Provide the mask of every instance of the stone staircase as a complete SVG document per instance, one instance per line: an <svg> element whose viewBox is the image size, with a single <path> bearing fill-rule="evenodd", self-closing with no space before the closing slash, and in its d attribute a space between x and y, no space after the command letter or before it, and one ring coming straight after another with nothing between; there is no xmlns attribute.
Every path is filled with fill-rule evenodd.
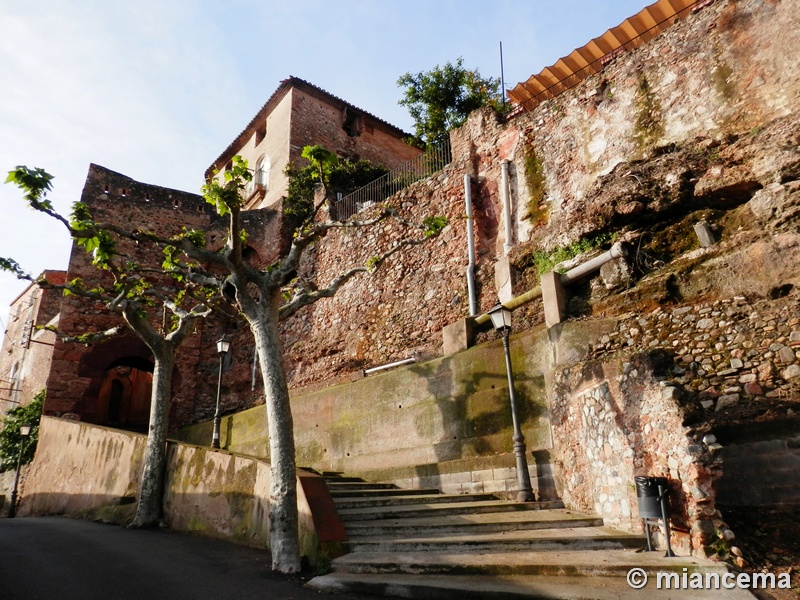
<svg viewBox="0 0 800 600"><path fill-rule="evenodd" d="M665 559L662 552L643 553L644 538L603 526L602 519L564 509L560 501L525 503L502 500L491 494L444 494L435 489L400 489L391 484L378 484L327 472L326 483L348 534L348 553L332 561L333 573L311 579L310 586L323 591L360 593L411 598L463 599L476 598L641 598L642 590L631 589L626 583L627 572L637 567L650 571L726 572L725 566L692 557ZM662 595L652 582L646 592L657 598L717 598L696 590L687 590L685 597L671 590ZM751 597L733 594L725 598Z"/></svg>

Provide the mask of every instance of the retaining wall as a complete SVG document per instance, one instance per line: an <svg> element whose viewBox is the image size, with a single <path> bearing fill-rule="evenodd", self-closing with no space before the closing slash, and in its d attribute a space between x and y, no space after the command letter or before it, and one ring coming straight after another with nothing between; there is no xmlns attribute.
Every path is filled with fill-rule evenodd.
<svg viewBox="0 0 800 600"><path fill-rule="evenodd" d="M40 426L37 452L21 490L18 516L55 514L101 514L135 502L137 496L146 436L65 419L43 416ZM165 518L170 529L201 534L269 549L269 464L263 460L172 442L168 442L165 500ZM324 495L312 474L300 473L298 477L298 509L300 517L301 552L314 563L320 550L344 539L325 509ZM315 521L311 506L322 506L313 512L328 519Z"/></svg>

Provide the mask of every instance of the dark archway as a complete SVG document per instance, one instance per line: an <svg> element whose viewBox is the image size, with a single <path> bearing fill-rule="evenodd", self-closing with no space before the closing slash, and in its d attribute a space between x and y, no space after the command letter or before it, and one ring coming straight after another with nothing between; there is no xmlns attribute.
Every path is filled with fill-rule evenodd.
<svg viewBox="0 0 800 600"><path fill-rule="evenodd" d="M88 381L76 411L83 421L139 432L146 432L148 427L152 383L153 361L151 352L141 340L133 336L121 336L96 345L80 359L78 366L78 376ZM173 372L173 386L180 386L180 377L176 366Z"/></svg>
<svg viewBox="0 0 800 600"><path fill-rule="evenodd" d="M146 431L148 426L152 386L152 365L136 357L126 357L116 361L106 370L97 400L96 411L97 423L134 431Z"/></svg>

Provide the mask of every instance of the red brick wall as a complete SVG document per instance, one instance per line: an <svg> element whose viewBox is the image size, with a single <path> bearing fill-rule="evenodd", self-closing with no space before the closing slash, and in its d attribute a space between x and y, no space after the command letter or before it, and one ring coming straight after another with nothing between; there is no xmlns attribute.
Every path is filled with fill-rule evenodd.
<svg viewBox="0 0 800 600"><path fill-rule="evenodd" d="M197 323L195 331L180 348L174 374L171 422L174 427L213 416L219 363L215 342L224 332L234 336L233 367L223 377L222 407L225 411L252 405L254 401L250 389L250 365L252 361L252 345L250 331L240 323L224 323L217 317ZM139 183L129 178L92 164L82 195L82 201L87 204L97 220L150 230L162 235L172 235L185 226L206 230L210 248L223 242L226 221L211 215L213 208L196 195ZM89 347L57 340L53 352L53 363L47 385L48 391L45 413L57 415L71 413L88 422L102 422L104 415L98 413L97 398L105 370L116 361L127 357L152 362L150 350L132 333ZM63 299L59 329L72 335L105 330L123 323L121 318L101 305L73 295ZM280 216L272 210L260 210L249 213L243 221L251 232L250 241L256 248L257 262L263 264L274 259L285 242ZM83 249L73 246L67 275L68 279L82 278L88 287L109 282L108 276L96 269ZM129 246L124 249L144 264L160 265L160 254L151 248ZM152 320L158 324L163 319L161 306L153 309Z"/></svg>
<svg viewBox="0 0 800 600"><path fill-rule="evenodd" d="M318 144L341 156L366 160L392 169L419 155L421 151L405 143L395 135L389 133L376 123L375 119L362 113L360 120L360 134L351 138L343 128L344 118L343 110L319 98L294 87L292 91L292 104L290 138L290 160L295 162L300 159L300 154L304 145ZM299 163L302 167L307 163L303 160Z"/></svg>

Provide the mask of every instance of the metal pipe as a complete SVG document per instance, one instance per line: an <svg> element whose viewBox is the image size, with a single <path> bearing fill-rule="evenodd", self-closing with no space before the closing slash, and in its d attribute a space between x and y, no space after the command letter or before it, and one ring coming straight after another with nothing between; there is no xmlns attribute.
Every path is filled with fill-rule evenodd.
<svg viewBox="0 0 800 600"><path fill-rule="evenodd" d="M513 310L542 296L542 291L540 285L519 296L515 297L502 305L511 310ZM474 321L476 325L482 325L490 321L490 317L487 312L476 317Z"/></svg>
<svg viewBox="0 0 800 600"><path fill-rule="evenodd" d="M564 284L570 283L596 270L606 263L620 257L627 256L628 252L626 246L620 242L616 242L610 250L570 270L561 276L561 283ZM507 308L513 310L542 296L542 291L540 285L519 296L515 297L502 305ZM479 326L487 323L491 320L487 312L475 318L474 323Z"/></svg>
<svg viewBox="0 0 800 600"><path fill-rule="evenodd" d="M627 256L627 249L623 243L617 241L610 250L572 269L561 275L560 279L562 284L567 284L577 280L590 273L598 269L604 264L620 257Z"/></svg>
<svg viewBox="0 0 800 600"><path fill-rule="evenodd" d="M466 272L468 291L470 316L476 316L478 312L474 277L475 259L475 253L472 206L471 187L471 178L469 174L464 174L464 186L467 226L468 264Z"/></svg>
<svg viewBox="0 0 800 600"><path fill-rule="evenodd" d="M409 358L398 361L384 365L363 370L365 375L382 370L383 370L416 362L416 358Z"/></svg>
<svg viewBox="0 0 800 600"><path fill-rule="evenodd" d="M509 160L504 160L501 164L501 194L503 205L505 221L505 229L504 252L508 256L512 246L512 222L511 207L509 191Z"/></svg>

